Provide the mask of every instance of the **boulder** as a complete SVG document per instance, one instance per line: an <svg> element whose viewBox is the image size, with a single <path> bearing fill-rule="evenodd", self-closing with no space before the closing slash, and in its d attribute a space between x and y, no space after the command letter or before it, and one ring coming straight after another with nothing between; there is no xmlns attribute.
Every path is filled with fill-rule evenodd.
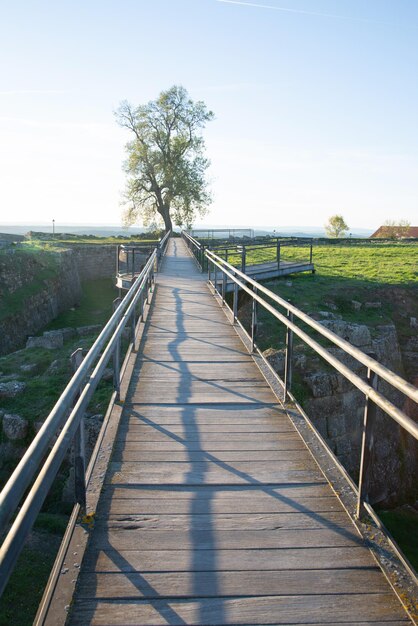
<svg viewBox="0 0 418 626"><path fill-rule="evenodd" d="M14 380L6 382L0 382L0 398L13 398L24 391L26 387L26 383L20 381Z"/></svg>
<svg viewBox="0 0 418 626"><path fill-rule="evenodd" d="M357 347L363 347L371 344L371 336L369 328L365 325L363 325L346 322L342 320L325 320L320 322L322 325Z"/></svg>
<svg viewBox="0 0 418 626"><path fill-rule="evenodd" d="M63 333L59 330L45 331L41 337L29 337L26 344L26 348L41 348L48 349L52 350L62 348L64 343Z"/></svg>
<svg viewBox="0 0 418 626"><path fill-rule="evenodd" d="M28 431L28 421L18 415L12 414L4 414L2 421L3 432L8 439L13 441L25 439L27 435Z"/></svg>
<svg viewBox="0 0 418 626"><path fill-rule="evenodd" d="M358 311L361 310L362 306L362 303L358 301L352 300L351 303L352 308L354 311Z"/></svg>
<svg viewBox="0 0 418 626"><path fill-rule="evenodd" d="M81 337L83 336L87 336L93 334L97 334L103 329L102 325L88 325L90 326L85 326L76 328L77 335Z"/></svg>
<svg viewBox="0 0 418 626"><path fill-rule="evenodd" d="M364 306L366 310L367 309L381 309L382 305L383 304L379 301L375 301L377 302L365 302Z"/></svg>

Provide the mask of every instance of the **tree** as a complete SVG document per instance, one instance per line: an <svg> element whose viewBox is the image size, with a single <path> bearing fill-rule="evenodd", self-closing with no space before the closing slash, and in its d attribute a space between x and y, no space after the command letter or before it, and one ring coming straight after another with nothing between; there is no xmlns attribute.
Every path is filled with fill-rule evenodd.
<svg viewBox="0 0 418 626"><path fill-rule="evenodd" d="M125 145L128 157L124 165L128 178L126 186L124 220L126 224L132 224L141 216L145 225L152 223L159 216L163 220L166 232L172 229L172 219L179 226L191 226L196 215L204 215L211 200L205 177L209 162L204 155L205 144L200 132L214 116L202 101L195 102L190 99L186 90L180 86L174 86L160 94L157 99L134 108L127 101L122 102L116 113L118 123L131 131L133 138Z"/></svg>
<svg viewBox="0 0 418 626"><path fill-rule="evenodd" d="M411 225L409 221L405 220L393 221L395 220L386 220L382 227L379 230L377 236L379 238L386 238L397 239L404 238L408 237L409 231Z"/></svg>
<svg viewBox="0 0 418 626"><path fill-rule="evenodd" d="M330 217L325 225L325 229L328 237L337 238L344 237L349 228L345 222L343 216L337 214Z"/></svg>

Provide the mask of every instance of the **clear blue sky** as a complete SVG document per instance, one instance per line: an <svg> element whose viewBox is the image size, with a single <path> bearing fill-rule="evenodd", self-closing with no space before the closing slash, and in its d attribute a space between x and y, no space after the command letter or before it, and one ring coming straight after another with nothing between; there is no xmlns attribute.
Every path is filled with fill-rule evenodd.
<svg viewBox="0 0 418 626"><path fill-rule="evenodd" d="M205 132L214 200L206 224L294 225L321 226L331 213L342 212L350 227L376 227L386 219L406 218L418 224L418 2L414 0L271 0L248 2L223 2L216 0L87 0L26 2L5 0L0 9L0 222L10 221L116 223L120 221L120 196L125 181L121 166L126 133L115 124L112 112L123 99L142 104L174 84L184 84L193 99L203 99L217 116Z"/></svg>

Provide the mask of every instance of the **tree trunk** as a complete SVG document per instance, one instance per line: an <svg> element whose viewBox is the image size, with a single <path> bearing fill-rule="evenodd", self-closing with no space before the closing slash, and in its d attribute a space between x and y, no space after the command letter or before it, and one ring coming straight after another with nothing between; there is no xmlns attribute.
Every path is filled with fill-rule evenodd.
<svg viewBox="0 0 418 626"><path fill-rule="evenodd" d="M170 208L169 206L165 204L159 211L159 212L163 219L164 220L165 230L166 233L170 231L172 231L172 222L170 214Z"/></svg>

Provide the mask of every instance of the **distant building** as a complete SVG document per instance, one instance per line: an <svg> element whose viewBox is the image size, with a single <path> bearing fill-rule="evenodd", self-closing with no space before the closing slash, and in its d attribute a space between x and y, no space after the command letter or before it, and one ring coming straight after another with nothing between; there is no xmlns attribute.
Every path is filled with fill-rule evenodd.
<svg viewBox="0 0 418 626"><path fill-rule="evenodd" d="M383 225L378 228L369 238L418 238L418 226L411 226L407 228L401 227L402 232L397 234L396 230L397 226L387 226ZM394 232L389 232L392 228Z"/></svg>

